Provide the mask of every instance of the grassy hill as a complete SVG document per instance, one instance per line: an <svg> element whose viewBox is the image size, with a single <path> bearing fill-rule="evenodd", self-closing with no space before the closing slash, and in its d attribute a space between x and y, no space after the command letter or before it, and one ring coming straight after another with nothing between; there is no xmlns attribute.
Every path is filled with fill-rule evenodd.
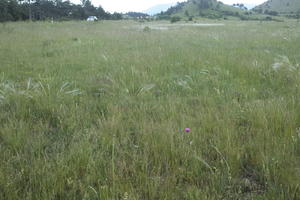
<svg viewBox="0 0 300 200"><path fill-rule="evenodd" d="M154 15L160 13L160 12L168 10L170 7L176 5L176 3L170 3L166 4L162 4L156 5L144 11L144 13L146 13L150 15Z"/></svg>
<svg viewBox="0 0 300 200"><path fill-rule="evenodd" d="M271 11L276 12L279 14L291 14L295 13L300 12L300 0L270 0L252 9L261 13L267 13Z"/></svg>
<svg viewBox="0 0 300 200"><path fill-rule="evenodd" d="M162 17L173 16L178 16L184 18L197 17L197 16L201 17L214 18L220 18L228 16L235 16L239 17L239 16L244 14L245 10L224 4L215 0L189 0L186 2L178 3L176 6L172 7L165 12L159 15Z"/></svg>

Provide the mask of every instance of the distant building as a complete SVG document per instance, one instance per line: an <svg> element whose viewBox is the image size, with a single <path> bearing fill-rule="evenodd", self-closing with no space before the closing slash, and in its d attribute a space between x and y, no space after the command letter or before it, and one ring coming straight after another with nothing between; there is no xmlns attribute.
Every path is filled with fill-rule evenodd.
<svg viewBox="0 0 300 200"><path fill-rule="evenodd" d="M87 21L91 22L98 21L98 18L95 16L89 16L87 19Z"/></svg>

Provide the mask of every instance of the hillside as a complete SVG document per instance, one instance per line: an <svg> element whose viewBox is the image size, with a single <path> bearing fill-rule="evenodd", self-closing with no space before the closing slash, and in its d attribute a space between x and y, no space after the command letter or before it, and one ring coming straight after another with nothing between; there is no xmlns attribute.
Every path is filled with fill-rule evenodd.
<svg viewBox="0 0 300 200"><path fill-rule="evenodd" d="M161 18L171 16L177 16L186 18L193 17L197 17L216 18L220 18L228 16L236 16L238 17L245 13L245 10L224 4L221 2L216 1L218 0L189 0L186 2L178 3L177 5L170 8L165 12L159 15Z"/></svg>
<svg viewBox="0 0 300 200"><path fill-rule="evenodd" d="M154 15L159 13L163 11L163 12L167 10L172 6L175 6L176 4L177 3L173 4L175 3L171 3L167 4L160 4L152 7L144 11L144 13L146 13L150 15Z"/></svg>
<svg viewBox="0 0 300 200"><path fill-rule="evenodd" d="M270 0L252 9L260 13L276 12L280 14L291 14L295 13L300 12L300 0Z"/></svg>

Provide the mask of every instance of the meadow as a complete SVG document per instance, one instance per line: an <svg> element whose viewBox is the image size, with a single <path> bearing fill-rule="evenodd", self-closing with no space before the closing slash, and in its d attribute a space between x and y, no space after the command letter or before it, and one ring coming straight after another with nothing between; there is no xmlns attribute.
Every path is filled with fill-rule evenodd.
<svg viewBox="0 0 300 200"><path fill-rule="evenodd" d="M186 199L190 200L221 199L272 199L277 200L300 199L300 25L292 19L284 22L233 21L202 21L198 23L223 24L219 26L171 26L166 22L101 21L96 23L78 22L49 23L43 22L0 24L0 200L58 200L75 199L98 200L110 199L137 200ZM166 24L165 28L154 28L158 22L160 27ZM191 132L184 132L185 128L190 128Z"/></svg>

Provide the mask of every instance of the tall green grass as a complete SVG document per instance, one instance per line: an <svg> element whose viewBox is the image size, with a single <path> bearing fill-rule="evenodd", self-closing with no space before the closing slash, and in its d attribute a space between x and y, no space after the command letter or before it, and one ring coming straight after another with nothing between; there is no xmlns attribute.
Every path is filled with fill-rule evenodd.
<svg viewBox="0 0 300 200"><path fill-rule="evenodd" d="M108 22L90 23L76 22L54 23L16 23L0 24L0 199L165 199L300 199L300 167L300 29L296 22L290 21L284 23L266 22L241 22L227 21L225 26L211 27L175 27L163 30L151 29L156 23L148 23L149 31L143 31L136 22ZM191 129L190 134L183 131L187 127Z"/></svg>

